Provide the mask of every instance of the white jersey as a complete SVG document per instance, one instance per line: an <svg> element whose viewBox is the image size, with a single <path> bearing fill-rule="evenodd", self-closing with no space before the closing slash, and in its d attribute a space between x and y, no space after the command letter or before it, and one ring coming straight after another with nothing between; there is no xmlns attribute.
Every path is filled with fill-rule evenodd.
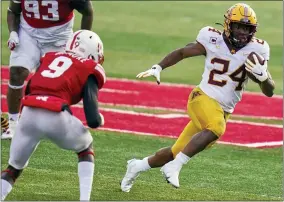
<svg viewBox="0 0 284 202"><path fill-rule="evenodd" d="M249 43L244 47L236 52L231 52L224 41L222 33L216 29L212 27L207 26L200 30L196 40L206 48L205 70L202 76L202 80L199 86L203 92L207 94L210 97L218 101L224 111L231 113L233 112L236 105L241 99L244 89L248 81L248 76L247 76L244 64L248 56L251 52L255 52L263 56L265 60L269 60L270 51L269 46L267 42L260 39L255 38Z"/></svg>
<svg viewBox="0 0 284 202"><path fill-rule="evenodd" d="M35 28L29 25L24 18L22 12L20 22L20 27L26 31L30 36L41 44L52 43L58 43L58 46L63 45L65 45L70 36L73 34L74 17L69 21L64 24L52 27L44 28Z"/></svg>

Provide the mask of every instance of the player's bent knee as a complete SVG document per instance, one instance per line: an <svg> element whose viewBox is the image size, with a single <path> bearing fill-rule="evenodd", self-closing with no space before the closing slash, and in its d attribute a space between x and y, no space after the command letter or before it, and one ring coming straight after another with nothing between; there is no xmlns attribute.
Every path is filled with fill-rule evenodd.
<svg viewBox="0 0 284 202"><path fill-rule="evenodd" d="M209 126L205 129L212 131L219 139L225 132L226 128L226 124L224 120L217 120L208 125Z"/></svg>
<svg viewBox="0 0 284 202"><path fill-rule="evenodd" d="M93 150L92 143L88 148L82 151L77 153L79 161L79 162L83 161L87 161L92 162L94 161L94 157L95 155Z"/></svg>
<svg viewBox="0 0 284 202"><path fill-rule="evenodd" d="M16 66L12 66L10 69L10 75L9 86L11 86L11 88L15 87L15 88L23 85L25 81L29 74L29 70L23 67Z"/></svg>

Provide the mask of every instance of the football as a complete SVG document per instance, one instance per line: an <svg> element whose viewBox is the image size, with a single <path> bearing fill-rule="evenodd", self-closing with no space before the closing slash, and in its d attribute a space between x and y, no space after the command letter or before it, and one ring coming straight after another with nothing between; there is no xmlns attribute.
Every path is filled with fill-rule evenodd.
<svg viewBox="0 0 284 202"><path fill-rule="evenodd" d="M253 55L257 55L256 56L260 64L263 65L265 61L264 58L255 52L251 52L248 57L249 60L255 64L255 61ZM253 81L257 83L260 83L260 81L251 73L247 71L247 74L249 78Z"/></svg>
<svg viewBox="0 0 284 202"><path fill-rule="evenodd" d="M255 65L255 62L253 56L254 55L256 55L258 60L261 65L263 65L265 61L264 58L255 52L251 52L248 57L248 59L254 63Z"/></svg>

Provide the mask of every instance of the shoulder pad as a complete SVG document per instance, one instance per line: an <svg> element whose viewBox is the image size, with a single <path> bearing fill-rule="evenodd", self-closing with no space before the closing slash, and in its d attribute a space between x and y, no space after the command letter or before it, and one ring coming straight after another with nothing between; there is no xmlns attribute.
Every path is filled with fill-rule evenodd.
<svg viewBox="0 0 284 202"><path fill-rule="evenodd" d="M219 41L221 36L222 38L222 32L212 27L208 26L203 28L199 31L198 37L197 35L196 41L203 45L206 50L206 51L211 50L215 50L215 47L218 41L218 39Z"/></svg>

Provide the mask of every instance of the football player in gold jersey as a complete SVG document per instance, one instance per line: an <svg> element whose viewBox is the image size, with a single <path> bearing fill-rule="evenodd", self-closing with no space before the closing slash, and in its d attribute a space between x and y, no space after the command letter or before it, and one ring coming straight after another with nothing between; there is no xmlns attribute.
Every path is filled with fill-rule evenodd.
<svg viewBox="0 0 284 202"><path fill-rule="evenodd" d="M161 169L165 179L175 187L179 187L179 173L183 165L187 163L192 157L212 145L225 133L226 125L229 116L233 111L236 105L240 100L249 75L258 83L263 93L269 97L273 96L273 91L275 87L274 83L267 69L267 64L270 54L269 46L266 41L254 37L258 25L256 15L253 9L249 6L242 3L238 3L229 8L225 14L224 29L222 32L212 27L205 27L200 30L195 42L190 43L184 47L176 50L170 53L159 63L152 66L152 68L144 72L139 73L136 77L141 78L152 76L156 78L158 85L160 82L160 72L164 69L177 63L186 58L203 55L205 56L205 67L200 84L191 91L186 109L191 120L186 126L173 146L161 149L154 154L141 160L135 159L129 160L126 173L121 183L121 190L125 192L129 192L133 185L134 181L142 171L146 171L152 168L164 166ZM254 63L247 58L251 52L255 52L266 61L262 65L257 58L254 54Z"/></svg>

